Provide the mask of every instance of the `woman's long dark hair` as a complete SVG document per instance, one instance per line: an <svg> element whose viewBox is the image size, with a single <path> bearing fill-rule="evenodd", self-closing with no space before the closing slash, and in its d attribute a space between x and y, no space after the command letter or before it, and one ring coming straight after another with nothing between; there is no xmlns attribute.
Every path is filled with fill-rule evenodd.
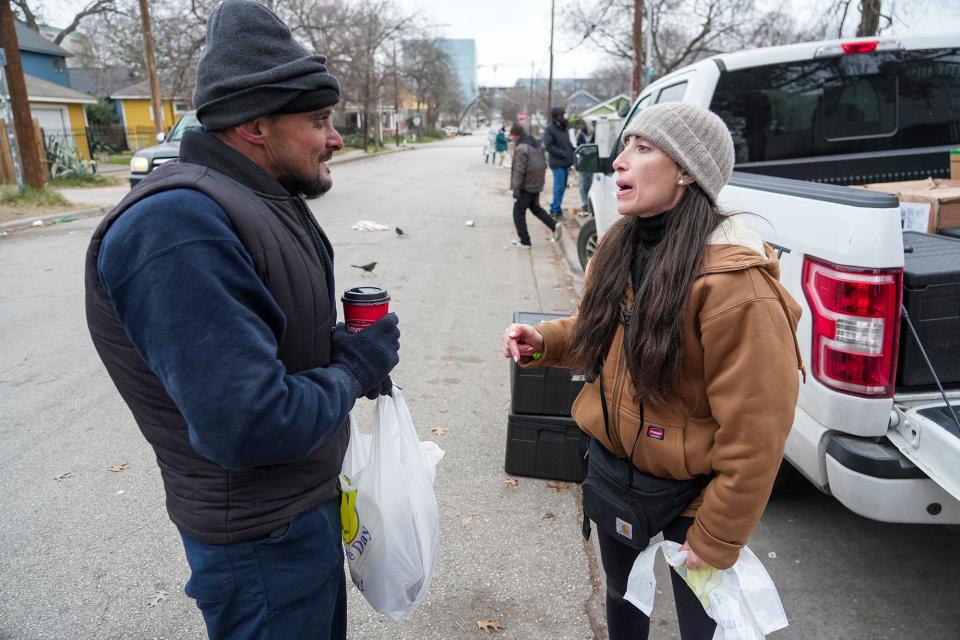
<svg viewBox="0 0 960 640"><path fill-rule="evenodd" d="M698 274L709 237L725 217L697 185L691 185L669 215L664 237L650 252L634 302L632 316L625 330L624 351L638 403L646 399L662 401L671 387L680 379L683 369L683 319L694 281ZM594 376L599 372L598 364L609 348L621 317L620 303L625 300L635 246L633 240L637 218L623 217L608 230L591 261L589 279L579 306L579 315L572 332L570 356L572 370Z"/></svg>

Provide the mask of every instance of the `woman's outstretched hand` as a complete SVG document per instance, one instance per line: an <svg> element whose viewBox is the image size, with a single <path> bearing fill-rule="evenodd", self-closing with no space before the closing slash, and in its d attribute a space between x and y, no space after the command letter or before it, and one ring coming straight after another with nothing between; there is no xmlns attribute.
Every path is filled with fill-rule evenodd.
<svg viewBox="0 0 960 640"><path fill-rule="evenodd" d="M536 354L542 353L544 342L542 335L532 326L524 324L510 324L503 334L503 356L511 357L519 364L527 363L534 359Z"/></svg>

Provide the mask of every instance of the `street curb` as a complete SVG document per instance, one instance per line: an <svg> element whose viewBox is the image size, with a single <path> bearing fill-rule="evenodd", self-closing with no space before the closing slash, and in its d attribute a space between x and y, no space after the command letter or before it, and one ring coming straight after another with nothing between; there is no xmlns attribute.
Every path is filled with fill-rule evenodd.
<svg viewBox="0 0 960 640"><path fill-rule="evenodd" d="M331 165L343 164L357 161L366 160L391 154L409 151L413 151L414 147L407 146L397 149L392 149L374 153L354 156L338 159L334 157L326 164Z"/></svg>
<svg viewBox="0 0 960 640"><path fill-rule="evenodd" d="M35 221L42 221L43 225L36 225L39 227L56 224L56 220L63 218L75 218L79 219L102 216L113 207L101 206L75 211L69 211L61 213L44 215L0 223L0 232L6 232L34 228ZM404 147L397 149L392 149L370 154L339 159L335 158L328 162L329 165L335 165L370 159L395 153L413 151L414 147Z"/></svg>
<svg viewBox="0 0 960 640"><path fill-rule="evenodd" d="M554 243L557 246L571 276L575 278L579 283L583 283L584 272L580 265L577 247L577 236L580 230L581 225L572 220L565 219L562 223L564 230L559 243Z"/></svg>
<svg viewBox="0 0 960 640"><path fill-rule="evenodd" d="M74 211L68 211L56 214L51 214L0 223L0 231L4 232L13 231L29 228L33 228L37 221L41 221L43 225L37 225L37 227L47 226L51 224L58 224L57 220L64 218L82 219L85 218L98 217L108 212L113 207L102 206Z"/></svg>

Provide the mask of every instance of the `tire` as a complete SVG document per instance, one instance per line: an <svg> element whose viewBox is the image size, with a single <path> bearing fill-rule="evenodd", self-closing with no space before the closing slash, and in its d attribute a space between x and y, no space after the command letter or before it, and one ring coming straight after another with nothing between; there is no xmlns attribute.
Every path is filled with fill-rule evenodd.
<svg viewBox="0 0 960 640"><path fill-rule="evenodd" d="M598 240L597 235L595 218L592 218L583 224L580 230L577 241L578 256L581 267L585 270L588 262L592 257L596 249Z"/></svg>

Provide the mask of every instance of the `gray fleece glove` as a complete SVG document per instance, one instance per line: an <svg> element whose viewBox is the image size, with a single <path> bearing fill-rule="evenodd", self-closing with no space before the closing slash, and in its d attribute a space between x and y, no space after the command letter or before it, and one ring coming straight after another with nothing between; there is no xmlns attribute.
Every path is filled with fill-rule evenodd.
<svg viewBox="0 0 960 640"><path fill-rule="evenodd" d="M398 319L395 313L389 313L357 333L348 333L342 323L338 324L333 333L333 348L330 367L342 368L355 383L355 395L359 398L375 390L379 391L383 382L399 361L399 336Z"/></svg>

